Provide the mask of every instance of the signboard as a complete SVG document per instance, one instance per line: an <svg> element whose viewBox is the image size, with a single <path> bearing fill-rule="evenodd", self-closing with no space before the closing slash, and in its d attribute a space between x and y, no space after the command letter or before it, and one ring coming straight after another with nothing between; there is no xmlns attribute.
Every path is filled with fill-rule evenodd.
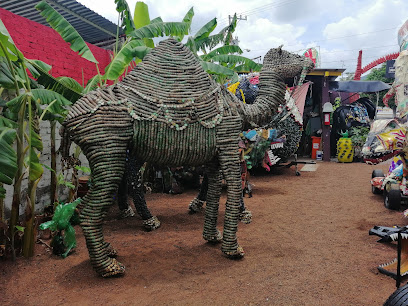
<svg viewBox="0 0 408 306"><path fill-rule="evenodd" d="M408 19L401 27L398 32L398 43L400 47L400 51L407 50L408 50Z"/></svg>
<svg viewBox="0 0 408 306"><path fill-rule="evenodd" d="M395 78L395 60L388 60L386 63L386 68L385 77L388 78Z"/></svg>

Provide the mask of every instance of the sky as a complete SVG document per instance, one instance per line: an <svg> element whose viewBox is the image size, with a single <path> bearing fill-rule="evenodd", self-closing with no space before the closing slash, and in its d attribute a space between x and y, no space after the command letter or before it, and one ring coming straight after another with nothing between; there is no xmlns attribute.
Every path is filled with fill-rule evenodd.
<svg viewBox="0 0 408 306"><path fill-rule="evenodd" d="M194 35L202 26L215 17L217 18L218 26L212 33L216 33L228 24L229 17L236 13L244 19L239 21L234 35L238 37L240 47L244 51L243 55L249 58L263 57L269 49L283 45L283 49L300 54L310 47L315 47L320 55L321 68L342 68L351 73L355 72L359 50L363 50L363 66L382 56L399 51L397 36L398 29L408 18L408 0L402 0L262 0L183 0L145 0L148 6L151 19L159 16L165 21L181 21L189 9L193 7L195 12L190 33ZM113 22L117 24L118 16L115 7L114 0L78 0L79 2ZM127 0L132 14L137 0Z"/></svg>

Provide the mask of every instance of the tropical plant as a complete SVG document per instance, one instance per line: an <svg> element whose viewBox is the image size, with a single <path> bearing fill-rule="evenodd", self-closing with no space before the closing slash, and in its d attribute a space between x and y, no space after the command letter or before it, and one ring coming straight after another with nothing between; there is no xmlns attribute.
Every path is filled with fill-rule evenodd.
<svg viewBox="0 0 408 306"><path fill-rule="evenodd" d="M34 76L40 75L37 69L46 69L48 65L40 61L27 60L13 42L5 26L0 19L0 57L1 69L5 77L0 79L1 88L13 89L15 97L5 104L0 122L3 126L16 127L16 165L14 180L14 187L11 216L9 225L13 258L15 258L14 245L14 236L19 217L19 208L21 201L21 193L22 181L24 177L28 177L28 201L26 207L26 222L23 251L25 256L33 256L34 236L33 223L35 205L36 187L42 176L43 169L39 161L39 155L43 148L42 142L39 132L39 123L43 120L49 120L60 117L65 111L65 106L71 103L61 95L48 89L40 88L37 82L29 78L27 70ZM5 151L0 157L3 161L12 156L12 151ZM16 124L12 123L11 117L17 120ZM4 174L5 168L1 168L0 173ZM2 183L9 184L11 180Z"/></svg>
<svg viewBox="0 0 408 306"><path fill-rule="evenodd" d="M361 157L361 150L363 147L366 141L370 128L368 127L359 126L357 127L352 127L350 132L352 144L355 151L355 156L360 157Z"/></svg>

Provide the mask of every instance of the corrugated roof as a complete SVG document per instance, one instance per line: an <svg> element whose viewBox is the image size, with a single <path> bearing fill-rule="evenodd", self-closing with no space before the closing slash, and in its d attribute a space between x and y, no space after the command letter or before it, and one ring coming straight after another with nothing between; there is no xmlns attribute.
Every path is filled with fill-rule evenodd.
<svg viewBox="0 0 408 306"><path fill-rule="evenodd" d="M117 25L81 4L74 0L47 0L47 2L63 16L78 32L83 38L87 42L98 45L102 45L106 41L112 40L116 37ZM43 18L34 6L42 0L2 0L0 3L0 7L13 13L44 25L49 26L44 17Z"/></svg>

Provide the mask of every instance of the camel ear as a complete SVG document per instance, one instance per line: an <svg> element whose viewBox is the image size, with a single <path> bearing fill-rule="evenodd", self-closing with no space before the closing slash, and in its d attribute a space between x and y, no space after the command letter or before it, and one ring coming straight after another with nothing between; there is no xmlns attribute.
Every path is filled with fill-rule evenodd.
<svg viewBox="0 0 408 306"><path fill-rule="evenodd" d="M280 54L282 54L282 49L283 45L280 45L278 48L279 55Z"/></svg>

